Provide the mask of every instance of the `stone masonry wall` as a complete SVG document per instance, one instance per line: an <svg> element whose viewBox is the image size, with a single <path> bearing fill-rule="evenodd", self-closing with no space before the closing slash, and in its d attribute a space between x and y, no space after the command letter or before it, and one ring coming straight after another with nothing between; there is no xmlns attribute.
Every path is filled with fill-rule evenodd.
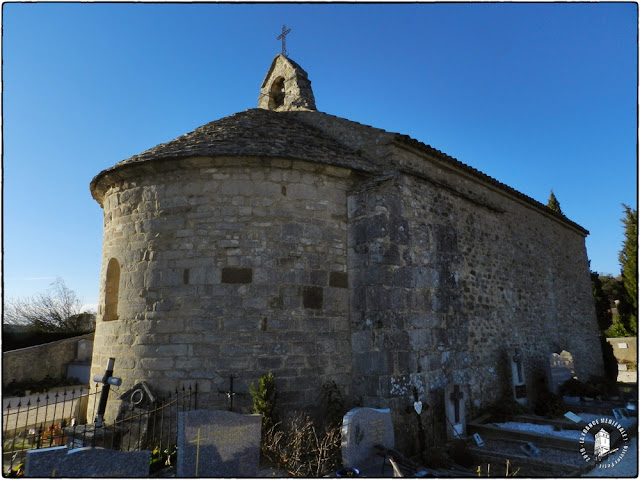
<svg viewBox="0 0 640 480"><path fill-rule="evenodd" d="M44 344L3 352L2 357L3 363L2 367L3 387L13 381L26 381L30 379L36 381L42 380L48 375L52 377L66 377L68 364L76 358L78 340L92 339L95 334L91 333L82 336L69 338Z"/></svg>
<svg viewBox="0 0 640 480"><path fill-rule="evenodd" d="M282 408L316 403L322 382L331 379L348 393L351 379L348 300L346 198L350 172L345 169L286 160L239 158L197 158L171 166L167 162L156 164L161 171L146 171L143 177L113 185L104 196L104 234L100 303L104 305L106 268L111 258L117 258L121 268L118 320L103 321L103 310L99 310L91 374L102 371L108 357L115 357L115 373L122 378L124 391L143 379L158 391L165 391L197 381L201 408L226 408L226 397L217 393L228 388L229 375L235 375L235 391L248 393L248 384L273 371L280 393ZM250 404L249 395L237 395L234 402L241 408Z"/></svg>
<svg viewBox="0 0 640 480"><path fill-rule="evenodd" d="M462 385L468 409L499 398L508 389L507 352L518 346L524 355L528 385L535 387L535 371L543 371L550 352L565 350L572 352L578 377L586 381L589 375L601 375L603 368L583 234L568 226L463 175L456 174L425 157L400 148L394 157L399 173L355 191L349 198L349 254L352 283L352 338L354 365L354 393L362 396L366 405L393 408L397 430L401 432L415 428L415 414L410 412L415 390L422 401L436 408L442 404L444 385L455 382Z"/></svg>

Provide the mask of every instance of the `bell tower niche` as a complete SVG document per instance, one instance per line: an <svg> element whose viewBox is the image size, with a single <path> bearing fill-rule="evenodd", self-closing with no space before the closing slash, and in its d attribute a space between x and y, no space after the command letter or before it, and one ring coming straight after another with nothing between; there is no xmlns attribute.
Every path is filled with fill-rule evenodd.
<svg viewBox="0 0 640 480"><path fill-rule="evenodd" d="M315 101L308 75L299 65L282 54L278 54L274 59L262 83L258 103L258 108L276 111L283 111L302 110L307 111L316 110Z"/></svg>

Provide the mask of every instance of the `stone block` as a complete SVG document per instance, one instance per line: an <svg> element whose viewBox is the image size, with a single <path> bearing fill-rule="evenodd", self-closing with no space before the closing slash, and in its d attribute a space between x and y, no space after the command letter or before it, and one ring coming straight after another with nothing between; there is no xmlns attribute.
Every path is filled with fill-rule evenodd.
<svg viewBox="0 0 640 480"><path fill-rule="evenodd" d="M330 272L329 279L329 286L333 287L342 288L349 288L348 279L348 274L345 272Z"/></svg>

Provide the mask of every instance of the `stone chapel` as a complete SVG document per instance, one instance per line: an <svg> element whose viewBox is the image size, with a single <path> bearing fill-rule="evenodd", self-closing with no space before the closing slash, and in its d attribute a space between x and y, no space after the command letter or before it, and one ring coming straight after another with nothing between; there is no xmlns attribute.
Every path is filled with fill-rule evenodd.
<svg viewBox="0 0 640 480"><path fill-rule="evenodd" d="M578 379L604 373L585 245L587 230L539 202L420 141L318 111L307 73L293 60L277 54L261 84L258 107L214 121L102 170L91 182L91 194L104 211L101 281L91 376L103 372L108 358L115 357L115 374L123 379L122 392L143 380L159 393L197 382L199 408L226 408L227 398L217 392L227 389L233 374L236 392L248 392L248 386L270 371L275 375L281 409L291 411L317 405L322 382L334 380L346 400L357 396L364 406L391 409L397 429L412 421L407 409L417 397L433 406L449 383L459 384L470 406L496 400L508 386L507 352L520 349L528 382L552 352L571 351ZM236 396L237 411L248 411L250 395Z"/></svg>

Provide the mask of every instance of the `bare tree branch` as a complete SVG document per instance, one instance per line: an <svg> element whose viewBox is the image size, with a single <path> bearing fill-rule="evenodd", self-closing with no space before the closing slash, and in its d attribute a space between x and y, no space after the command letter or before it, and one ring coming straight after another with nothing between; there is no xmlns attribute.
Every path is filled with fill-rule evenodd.
<svg viewBox="0 0 640 480"><path fill-rule="evenodd" d="M63 279L59 277L51 285L47 292L31 297L5 300L4 319L5 324L26 325L45 331L87 331L93 329L95 322L95 315L91 312L82 312L82 305L75 292L67 287Z"/></svg>

